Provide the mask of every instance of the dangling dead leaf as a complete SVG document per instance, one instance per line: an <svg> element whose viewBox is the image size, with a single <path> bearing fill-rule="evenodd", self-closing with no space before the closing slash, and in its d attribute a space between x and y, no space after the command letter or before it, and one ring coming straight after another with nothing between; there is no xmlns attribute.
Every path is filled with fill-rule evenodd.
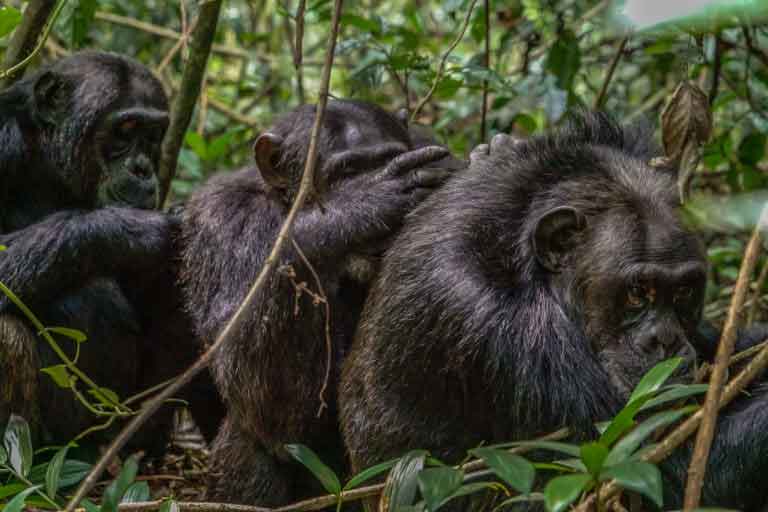
<svg viewBox="0 0 768 512"><path fill-rule="evenodd" d="M662 139L665 153L670 162L677 165L679 170L678 181L678 187L682 203L688 196L691 180L700 160L700 147L709 140L712 130L712 117L708 101L707 95L692 82L686 80L680 83L670 98L661 115L662 131Z"/></svg>

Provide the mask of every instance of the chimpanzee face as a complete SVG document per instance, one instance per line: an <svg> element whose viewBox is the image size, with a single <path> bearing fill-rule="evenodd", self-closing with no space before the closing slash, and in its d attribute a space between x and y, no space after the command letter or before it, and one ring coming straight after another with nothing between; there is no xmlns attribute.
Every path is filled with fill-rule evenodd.
<svg viewBox="0 0 768 512"><path fill-rule="evenodd" d="M696 237L683 227L673 206L647 201L659 207L651 212L636 212L631 205L616 206L598 213L584 213L575 208L559 208L547 214L540 221L535 243L540 261L552 271L552 281L575 325L581 326L592 349L619 392L628 397L642 376L656 364L665 359L677 356L683 357L686 363L693 363L696 357L693 345L701 315L706 277L706 266L701 247Z"/></svg>
<svg viewBox="0 0 768 512"><path fill-rule="evenodd" d="M168 124L168 106L165 94L158 81L140 64L120 56L93 52L84 52L63 61L38 76L33 85L33 109L39 129L39 140L47 149L48 168L56 169L63 189L75 202L87 207L118 205L147 209L157 207L158 185L157 174L161 143Z"/></svg>

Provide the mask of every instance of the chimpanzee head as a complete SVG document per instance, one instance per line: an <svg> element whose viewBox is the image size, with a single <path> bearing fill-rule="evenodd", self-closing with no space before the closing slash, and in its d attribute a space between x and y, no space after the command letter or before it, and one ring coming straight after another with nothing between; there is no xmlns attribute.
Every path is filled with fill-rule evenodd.
<svg viewBox="0 0 768 512"><path fill-rule="evenodd" d="M318 147L318 160L315 185L321 192L345 177L362 172L371 172L380 168L395 156L413 148L406 119L390 113L371 103L348 100L328 101ZM265 133L259 136L254 146L255 160L264 181L290 201L296 193L303 172L316 110L315 105L305 105L283 116Z"/></svg>
<svg viewBox="0 0 768 512"><path fill-rule="evenodd" d="M533 196L527 218L526 236L535 264L534 273L546 281L576 326L580 326L599 361L619 391L628 395L644 373L661 360L675 356L691 361L696 356L692 345L701 315L706 275L705 259L699 241L681 220L673 170L649 166L648 153L633 146L632 136L643 137L629 130L623 131L603 117L593 116L575 123L570 132L586 138L579 144L569 143L567 135L530 144L525 158L541 169L543 174L560 173L561 177Z"/></svg>
<svg viewBox="0 0 768 512"><path fill-rule="evenodd" d="M16 116L28 151L34 156L35 172L47 172L67 200L87 208L115 204L149 209L157 205L157 169L161 142L168 124L168 101L160 83L143 65L125 57L107 53L87 51L74 54L27 78L15 86L17 94L23 94L25 102Z"/></svg>

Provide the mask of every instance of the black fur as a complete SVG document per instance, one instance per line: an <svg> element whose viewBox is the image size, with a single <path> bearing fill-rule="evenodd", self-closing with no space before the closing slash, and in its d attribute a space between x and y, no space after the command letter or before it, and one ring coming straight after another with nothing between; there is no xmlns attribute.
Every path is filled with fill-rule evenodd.
<svg viewBox="0 0 768 512"><path fill-rule="evenodd" d="M198 349L181 306L176 280L174 236L179 220L150 208L156 204L156 168L162 136L167 125L167 100L160 84L142 64L120 56L97 52L81 52L33 74L0 94L0 243L9 248L0 255L0 279L48 326L63 326L82 330L89 338L82 348L78 366L99 385L115 390L122 399L176 375L195 359ZM26 416L46 442L63 443L100 420L75 400L71 391L60 389L38 369L61 362L8 299L0 293L0 402L6 414L13 412ZM206 390L205 376L191 386L206 413L198 415L204 429L213 430L207 418L223 415L211 383ZM166 408L142 440L161 448L163 443L162 429L170 424L171 408ZM58 341L72 358L75 347L65 338Z"/></svg>
<svg viewBox="0 0 768 512"><path fill-rule="evenodd" d="M455 464L477 444L529 439L568 426L582 439L595 438L594 422L610 419L626 401L628 390L657 361L678 353L690 359L703 297L704 259L699 243L678 218L674 171L649 168L647 161L656 154L646 129L622 128L602 114L586 114L554 134L512 144L472 163L468 171L456 176L415 210L383 259L381 272L371 288L352 348L344 366L339 397L343 435L355 471L419 447ZM762 501L761 472L767 452L765 400L761 394L721 420L705 487L704 502L753 510ZM614 290L626 289L636 267L657 266L662 276L655 290L659 310L666 308L667 286L675 272L689 269L690 291L685 303L674 302L675 316L647 313L630 328L623 325L623 296L613 296ZM548 259L537 246L540 220L563 206L575 217L569 230L550 242L560 259ZM668 478L666 506L678 505L688 457L682 453L663 467ZM595 285L611 275L615 282Z"/></svg>
<svg viewBox="0 0 768 512"><path fill-rule="evenodd" d="M326 370L325 308L294 286L302 282L317 292L313 277L290 243L281 256L282 270L271 277L244 324L212 362L212 372L229 410L229 416L212 449L213 480L209 488L209 499L268 505L283 504L320 490L306 469L289 461L282 444L299 442L309 445L337 469L343 468L343 452L338 434L335 391L340 365L352 336L367 290L366 273L359 268L372 265L406 213L444 179L444 171L413 170L447 154L435 146L413 151L406 125L374 105L350 101L329 102L319 148L317 196L299 212L292 236L319 275L330 305L333 354L329 386L324 396L330 407L318 416L320 393ZM303 169L314 117L314 106L304 106L286 115L255 142L256 157L266 168L255 167L216 177L192 198L184 216L184 278L187 300L201 339L212 342L240 304L261 269L287 213ZM292 283L286 268L296 273Z"/></svg>

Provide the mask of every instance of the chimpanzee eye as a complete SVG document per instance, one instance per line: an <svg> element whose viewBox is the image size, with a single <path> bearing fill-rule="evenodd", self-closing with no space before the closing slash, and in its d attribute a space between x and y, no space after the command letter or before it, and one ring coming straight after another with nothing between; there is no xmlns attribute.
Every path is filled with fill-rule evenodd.
<svg viewBox="0 0 768 512"><path fill-rule="evenodd" d="M647 299L647 295L646 291L643 287L639 286L633 286L628 289L625 299L625 306L632 309L642 308L646 303Z"/></svg>
<svg viewBox="0 0 768 512"><path fill-rule="evenodd" d="M119 127L119 131L123 134L127 135L134 130L137 126L138 122L134 119L130 119L121 123Z"/></svg>

